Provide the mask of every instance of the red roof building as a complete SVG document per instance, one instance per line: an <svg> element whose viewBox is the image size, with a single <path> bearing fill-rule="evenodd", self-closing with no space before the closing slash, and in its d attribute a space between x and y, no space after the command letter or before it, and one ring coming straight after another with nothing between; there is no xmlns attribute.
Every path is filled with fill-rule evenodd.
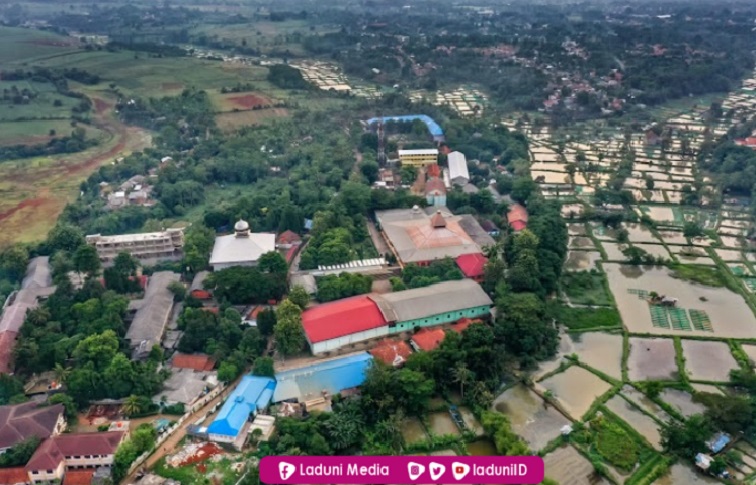
<svg viewBox="0 0 756 485"><path fill-rule="evenodd" d="M15 467L11 468L0 468L0 485L16 485L29 483L29 478L27 473L23 467Z"/></svg>
<svg viewBox="0 0 756 485"><path fill-rule="evenodd" d="M515 232L521 231L527 227L528 218L528 214L526 208L519 204L515 204L511 206L507 215L507 219L510 226Z"/></svg>
<svg viewBox="0 0 756 485"><path fill-rule="evenodd" d="M88 470L71 470L66 472L62 485L90 485L95 472L92 468Z"/></svg>
<svg viewBox="0 0 756 485"><path fill-rule="evenodd" d="M756 149L756 137L747 137L749 138L741 139L736 139L735 142L738 145Z"/></svg>
<svg viewBox="0 0 756 485"><path fill-rule="evenodd" d="M36 474L43 474L52 480L51 475L61 474L58 479L62 478L64 467L96 468L112 464L113 456L126 435L122 430L113 432L79 433L63 434L44 440L30 459L25 468L32 476Z"/></svg>
<svg viewBox="0 0 756 485"><path fill-rule="evenodd" d="M307 338L311 346L318 343L340 338L382 327L387 327L387 322L375 302L365 295L361 295L324 304L305 310L302 315L302 323ZM317 349L312 348L314 353L318 353Z"/></svg>
<svg viewBox="0 0 756 485"><path fill-rule="evenodd" d="M211 371L215 366L215 360L206 354L190 354L176 353L173 357L171 366L174 368L185 369L189 369L200 372L203 371Z"/></svg>
<svg viewBox="0 0 756 485"><path fill-rule="evenodd" d="M462 318L452 325L451 329L457 333L462 334L462 332L474 324L482 323L482 321L478 319L473 320L468 318Z"/></svg>
<svg viewBox="0 0 756 485"><path fill-rule="evenodd" d="M212 295L209 291L201 289L195 289L190 292L190 295L194 298L200 300L208 300L212 298Z"/></svg>
<svg viewBox="0 0 756 485"><path fill-rule="evenodd" d="M429 328L425 327L420 329L417 333L414 334L411 340L412 344L417 350L430 351L438 347L445 338L445 331L440 328Z"/></svg>
<svg viewBox="0 0 756 485"><path fill-rule="evenodd" d="M276 241L276 245L283 247L289 247L293 245L298 245L302 243L302 238L297 234L290 230L286 230L277 237Z"/></svg>
<svg viewBox="0 0 756 485"><path fill-rule="evenodd" d="M399 367L405 363L412 351L409 345L404 341L397 341L389 339L385 339L368 352L376 359L381 361L390 366Z"/></svg>
<svg viewBox="0 0 756 485"><path fill-rule="evenodd" d="M466 254L458 256L455 261L457 265L460 269L464 276L479 282L483 281L484 271L484 267L488 260L481 253L473 253L471 254Z"/></svg>

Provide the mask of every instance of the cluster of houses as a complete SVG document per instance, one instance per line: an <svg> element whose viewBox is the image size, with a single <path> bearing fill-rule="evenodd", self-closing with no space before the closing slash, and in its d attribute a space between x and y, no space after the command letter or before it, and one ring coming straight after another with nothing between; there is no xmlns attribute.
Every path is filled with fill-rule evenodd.
<svg viewBox="0 0 756 485"><path fill-rule="evenodd" d="M40 443L25 466L0 468L0 483L6 484L91 483L110 483L110 471L116 451L126 437L126 431L111 431L95 433L63 433L66 429L65 411L62 404L43 406L31 401L20 404L0 406L0 453L4 453L15 446L33 437L40 439Z"/></svg>

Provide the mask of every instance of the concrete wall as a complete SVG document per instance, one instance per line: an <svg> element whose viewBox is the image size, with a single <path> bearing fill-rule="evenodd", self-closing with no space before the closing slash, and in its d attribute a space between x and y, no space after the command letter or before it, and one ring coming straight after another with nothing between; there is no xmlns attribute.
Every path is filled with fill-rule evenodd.
<svg viewBox="0 0 756 485"><path fill-rule="evenodd" d="M389 327L389 333L392 334L410 331L418 327L428 327L440 325L447 323L455 322L462 318L474 318L488 315L490 312L490 307L486 305L453 312L429 316L425 318L398 322L394 325Z"/></svg>

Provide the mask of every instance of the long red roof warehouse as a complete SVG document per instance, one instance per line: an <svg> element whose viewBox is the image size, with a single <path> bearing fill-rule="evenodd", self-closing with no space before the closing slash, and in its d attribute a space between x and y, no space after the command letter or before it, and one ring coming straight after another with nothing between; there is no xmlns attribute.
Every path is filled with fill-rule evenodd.
<svg viewBox="0 0 756 485"><path fill-rule="evenodd" d="M320 305L305 311L302 315L303 328L311 343L324 341L387 325L387 322L377 306L371 299L364 295L361 295Z"/></svg>

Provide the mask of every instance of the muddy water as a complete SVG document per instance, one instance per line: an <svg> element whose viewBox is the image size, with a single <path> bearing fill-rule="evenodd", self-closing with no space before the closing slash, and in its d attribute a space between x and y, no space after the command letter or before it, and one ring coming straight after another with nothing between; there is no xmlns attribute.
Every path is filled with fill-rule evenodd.
<svg viewBox="0 0 756 485"><path fill-rule="evenodd" d="M647 242L656 243L660 242L654 235L651 230L638 223L627 223L622 226L628 231L629 237L630 242Z"/></svg>
<svg viewBox="0 0 756 485"><path fill-rule="evenodd" d="M465 407L459 407L458 410L463 420L469 431L474 433L479 436L483 435L484 431L481 425L476 418L473 413L469 408Z"/></svg>
<svg viewBox="0 0 756 485"><path fill-rule="evenodd" d="M691 394L677 389L664 389L660 396L662 400L669 404L678 410L683 416L688 417L695 414L702 414L706 409L706 407L699 403L693 402Z"/></svg>
<svg viewBox="0 0 756 485"><path fill-rule="evenodd" d="M630 354L628 360L628 375L631 381L656 380L670 380L676 378L678 371L675 356L674 342L670 339L660 339L630 338Z"/></svg>
<svg viewBox="0 0 756 485"><path fill-rule="evenodd" d="M402 435L406 443L413 443L429 439L420 421L414 418L404 420L402 428Z"/></svg>
<svg viewBox="0 0 756 485"><path fill-rule="evenodd" d="M672 422L673 418L657 404L646 396L646 395L629 385L624 385L621 392L623 396L644 411L654 417L658 420L664 422Z"/></svg>
<svg viewBox="0 0 756 485"><path fill-rule="evenodd" d="M729 381L729 371L738 368L738 365L731 353L728 344L722 342L682 340L683 354L686 360L685 367L692 380L715 381L720 381L724 382Z"/></svg>
<svg viewBox="0 0 756 485"><path fill-rule="evenodd" d="M438 412L428 415L430 429L434 434L439 436L446 435L455 435L460 433L458 428L447 412Z"/></svg>
<svg viewBox="0 0 756 485"><path fill-rule="evenodd" d="M518 385L509 389L496 398L493 409L504 414L509 418L512 425L512 429L526 441L531 450L536 451L541 449L551 440L560 434L560 429L571 422L552 407L547 405L532 391L521 385Z"/></svg>
<svg viewBox="0 0 756 485"><path fill-rule="evenodd" d="M576 224L567 224L568 231L569 236L583 236L587 234L587 230L584 224L580 224L574 223Z"/></svg>
<svg viewBox="0 0 756 485"><path fill-rule="evenodd" d="M595 247L591 238L578 236L570 238L569 245L570 248L588 248L592 249Z"/></svg>
<svg viewBox="0 0 756 485"><path fill-rule="evenodd" d="M559 402L566 412L575 419L580 419L589 409L595 399L610 389L611 385L581 367L574 366L561 373L553 376L539 383L544 389L550 391Z"/></svg>
<svg viewBox="0 0 756 485"><path fill-rule="evenodd" d="M662 267L646 267L640 268L606 262L603 267L607 275L610 287L616 301L624 323L631 332L644 332L660 334L697 335L736 338L751 338L756 332L756 319L741 296L725 288L711 288L671 277L669 269ZM703 310L708 313L714 332L698 331L678 331L653 327L647 302L628 292L628 289L638 289L678 298L678 308Z"/></svg>
<svg viewBox="0 0 756 485"><path fill-rule="evenodd" d="M570 251L564 265L564 269L568 271L583 271L593 269L596 267L596 262L601 260L601 254L596 251Z"/></svg>
<svg viewBox="0 0 756 485"><path fill-rule="evenodd" d="M467 449L471 456L494 456L499 455L493 443L489 440L479 440L467 444Z"/></svg>
<svg viewBox="0 0 756 485"><path fill-rule="evenodd" d="M652 206L644 206L643 209L650 217L656 221L674 221L674 213L672 209L668 207Z"/></svg>
<svg viewBox="0 0 756 485"><path fill-rule="evenodd" d="M621 380L622 336L600 332L590 332L592 333L570 334L570 338L572 345L572 352L577 354L581 362L610 376Z"/></svg>
<svg viewBox="0 0 756 485"><path fill-rule="evenodd" d="M627 260L626 256L621 252L629 246L608 242L602 242L601 244L607 256L607 261L617 261L622 262Z"/></svg>
<svg viewBox="0 0 756 485"><path fill-rule="evenodd" d="M594 473L594 468L590 462L576 451L572 446L565 446L558 449L544 457L545 472L545 476L554 479L561 485L604 485L610 483Z"/></svg>
<svg viewBox="0 0 756 485"><path fill-rule="evenodd" d="M698 473L688 466L680 463L671 466L669 473L655 481L652 485L691 485L714 484L721 483L713 478L710 478Z"/></svg>
<svg viewBox="0 0 756 485"><path fill-rule="evenodd" d="M652 419L642 413L620 396L616 395L606 403L606 407L612 412L627 422L651 444L657 450L661 450L661 435L659 431L659 425Z"/></svg>

